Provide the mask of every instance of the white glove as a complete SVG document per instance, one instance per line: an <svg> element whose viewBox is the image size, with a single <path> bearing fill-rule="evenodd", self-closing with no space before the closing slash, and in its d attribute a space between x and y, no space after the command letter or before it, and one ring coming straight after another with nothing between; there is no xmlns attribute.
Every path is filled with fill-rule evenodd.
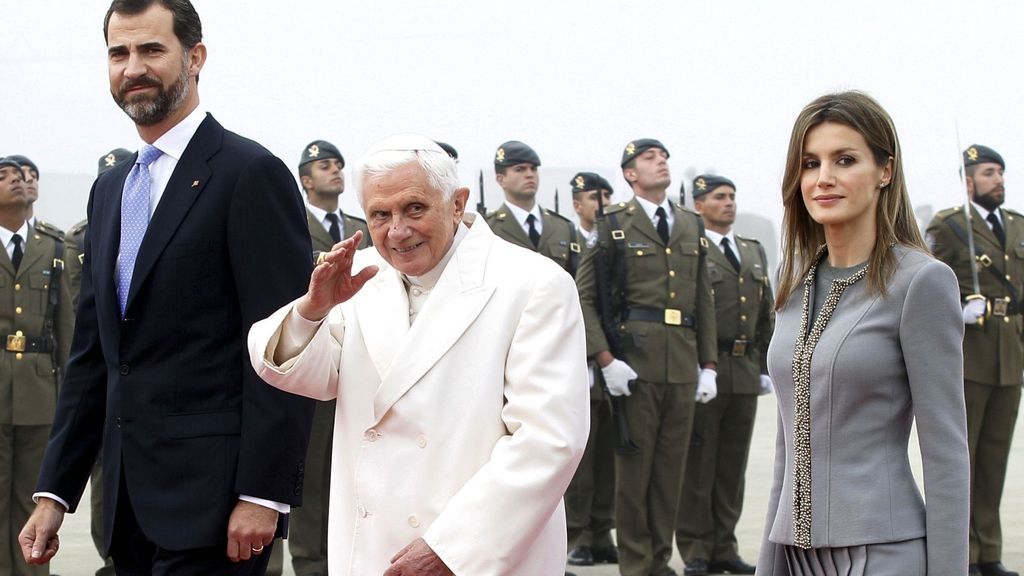
<svg viewBox="0 0 1024 576"><path fill-rule="evenodd" d="M759 395L769 394L773 392L773 384L772 380L769 376L765 374L760 374L760 388Z"/></svg>
<svg viewBox="0 0 1024 576"><path fill-rule="evenodd" d="M986 312L986 299L978 298L967 301L963 308L963 319L965 324L968 325L977 324L981 318L983 318Z"/></svg>
<svg viewBox="0 0 1024 576"><path fill-rule="evenodd" d="M611 363L601 369L604 378L609 392L613 396L630 396L631 392L629 388L629 383L637 378L638 374L626 363L617 359L613 359Z"/></svg>
<svg viewBox="0 0 1024 576"><path fill-rule="evenodd" d="M714 369L705 368L700 370L696 392L696 401L700 403L705 404L714 399L717 395L717 386L716 381L717 377L717 373Z"/></svg>

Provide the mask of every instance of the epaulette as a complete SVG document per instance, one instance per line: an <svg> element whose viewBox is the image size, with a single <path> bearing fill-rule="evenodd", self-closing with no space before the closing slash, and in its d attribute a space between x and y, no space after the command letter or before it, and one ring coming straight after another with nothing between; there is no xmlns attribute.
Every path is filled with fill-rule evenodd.
<svg viewBox="0 0 1024 576"><path fill-rule="evenodd" d="M362 218L345 213L343 216L348 219L354 220L358 222L365 224L366 220Z"/></svg>
<svg viewBox="0 0 1024 576"><path fill-rule="evenodd" d="M755 238L742 236L738 234L734 234L734 236L738 239L740 239L749 242L760 244L760 241L756 239Z"/></svg>
<svg viewBox="0 0 1024 576"><path fill-rule="evenodd" d="M675 204L677 208L679 208L682 212L691 214L696 216L699 218L703 218L700 214L686 206L684 206L679 204Z"/></svg>
<svg viewBox="0 0 1024 576"><path fill-rule="evenodd" d="M1011 214L1018 217L1024 218L1024 214L1013 209L1003 208L1003 211Z"/></svg>
<svg viewBox="0 0 1024 576"><path fill-rule="evenodd" d="M503 221L507 217L508 213L505 209L501 208L494 210L490 211L486 214L485 218L488 222L492 222L494 220L499 220Z"/></svg>
<svg viewBox="0 0 1024 576"><path fill-rule="evenodd" d="M84 233L87 228L88 224L88 219L86 219L73 225L65 235L67 237L76 237L81 234Z"/></svg>
<svg viewBox="0 0 1024 576"><path fill-rule="evenodd" d="M944 220L963 211L963 206L953 206L955 207L948 208L938 212L934 217Z"/></svg>
<svg viewBox="0 0 1024 576"><path fill-rule="evenodd" d="M37 231L46 235L54 238L63 242L65 234L62 230L44 221L37 219L34 228Z"/></svg>
<svg viewBox="0 0 1024 576"><path fill-rule="evenodd" d="M617 203L614 203L604 207L603 212L606 214L612 214L620 212L624 210L629 206L629 202L621 202Z"/></svg>
<svg viewBox="0 0 1024 576"><path fill-rule="evenodd" d="M575 226L575 224L568 218L558 213L548 209L543 209L543 212L547 215L560 219L564 221L571 226Z"/></svg>

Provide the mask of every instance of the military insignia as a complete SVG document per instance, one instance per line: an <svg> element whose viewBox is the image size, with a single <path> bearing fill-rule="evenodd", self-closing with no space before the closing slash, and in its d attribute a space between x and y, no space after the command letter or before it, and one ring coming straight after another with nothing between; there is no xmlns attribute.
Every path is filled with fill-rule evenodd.
<svg viewBox="0 0 1024 576"><path fill-rule="evenodd" d="M108 154L104 159L105 163L107 167L112 167L116 165L117 161L117 160L114 154Z"/></svg>
<svg viewBox="0 0 1024 576"><path fill-rule="evenodd" d="M707 187L706 182L703 178L699 178L695 183L696 187L700 190L702 191L706 190Z"/></svg>
<svg viewBox="0 0 1024 576"><path fill-rule="evenodd" d="M967 155L970 161L975 161L977 160L979 155L977 149L974 147L968 148Z"/></svg>
<svg viewBox="0 0 1024 576"><path fill-rule="evenodd" d="M505 152L504 148L499 147L496 153L496 161L500 163L505 161Z"/></svg>
<svg viewBox="0 0 1024 576"><path fill-rule="evenodd" d="M579 190L583 190L585 185L585 182L583 177L578 175L575 179L575 187Z"/></svg>
<svg viewBox="0 0 1024 576"><path fill-rule="evenodd" d="M630 156L634 155L636 152L636 147L634 143L630 142L627 146L625 150L627 155Z"/></svg>
<svg viewBox="0 0 1024 576"><path fill-rule="evenodd" d="M318 145L314 144L309 147L307 151L309 158L317 158L320 154L320 150Z"/></svg>

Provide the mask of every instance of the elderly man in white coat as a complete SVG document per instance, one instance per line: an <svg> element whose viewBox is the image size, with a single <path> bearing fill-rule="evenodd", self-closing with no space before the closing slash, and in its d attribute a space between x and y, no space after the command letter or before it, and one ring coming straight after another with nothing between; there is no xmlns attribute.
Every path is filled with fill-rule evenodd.
<svg viewBox="0 0 1024 576"><path fill-rule="evenodd" d="M562 496L581 457L589 429L589 397L582 315L573 279L550 260L497 238L483 220L464 214L469 191L459 186L454 161L427 137L400 134L374 144L357 168L356 179L374 247L355 252L361 233L337 244L314 269L307 294L252 327L249 338L250 354L258 375L277 388L320 400L337 399L329 526L329 571L337 576L427 574L551 576L565 571L566 527Z"/></svg>

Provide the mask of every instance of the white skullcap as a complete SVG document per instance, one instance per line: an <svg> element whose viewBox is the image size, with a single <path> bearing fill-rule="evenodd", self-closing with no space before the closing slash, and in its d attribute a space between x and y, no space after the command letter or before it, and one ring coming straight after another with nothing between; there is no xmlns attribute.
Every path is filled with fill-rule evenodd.
<svg viewBox="0 0 1024 576"><path fill-rule="evenodd" d="M398 134L387 137L373 144L366 152L363 156L368 157L380 152L391 151L431 151L446 154L443 149L439 146L431 139L418 134L408 133L403 134Z"/></svg>

